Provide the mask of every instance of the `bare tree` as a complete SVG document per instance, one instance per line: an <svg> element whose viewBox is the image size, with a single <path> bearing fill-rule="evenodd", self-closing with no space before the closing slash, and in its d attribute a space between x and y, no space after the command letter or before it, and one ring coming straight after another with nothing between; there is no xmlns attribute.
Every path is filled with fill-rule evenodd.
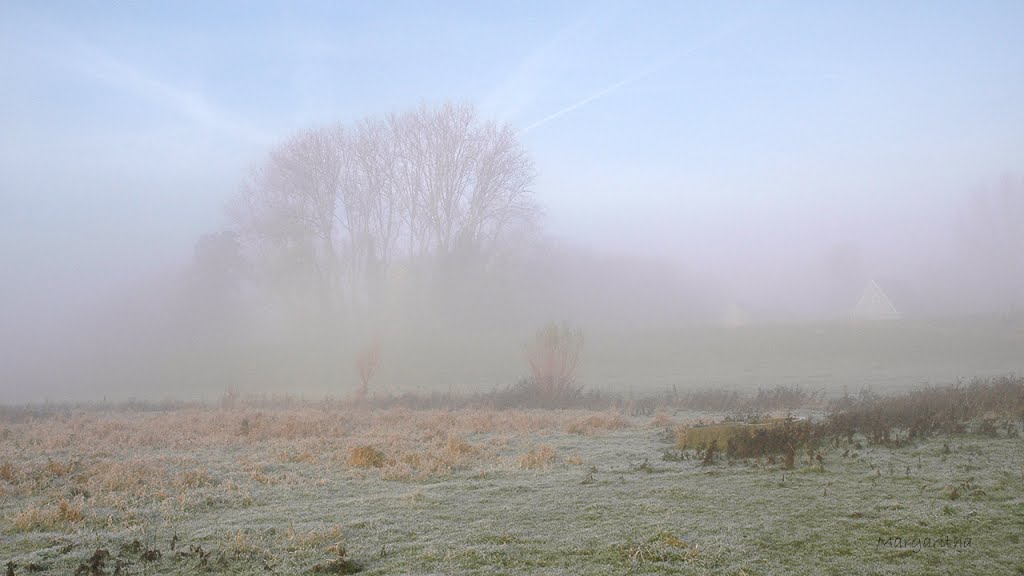
<svg viewBox="0 0 1024 576"><path fill-rule="evenodd" d="M423 105L406 113L390 115L383 119L365 119L351 130L340 126L305 131L274 149L265 162L257 166L242 187L235 212L242 231L273 265L272 273L307 280L319 295L323 310L330 310L344 290L353 309L366 308L373 296L380 293L389 268L396 260L436 262L446 266L443 276L453 278L452 268L486 264L509 237L535 221L539 213L532 194L533 166L511 127L481 121L472 106L448 104L437 106Z"/></svg>
<svg viewBox="0 0 1024 576"><path fill-rule="evenodd" d="M338 194L341 170L344 132L339 128L323 128L300 133L273 149L266 161L255 168L242 186L234 207L234 215L244 236L270 265L272 276L297 280L314 290L321 304L321 311L331 310L339 281L339 224L345 226L345 221L338 218Z"/></svg>
<svg viewBox="0 0 1024 576"><path fill-rule="evenodd" d="M434 108L424 105L403 117L406 154L412 154L413 165L418 167L418 181L405 192L416 212L406 216L418 228L425 228L431 248L445 256L458 252L478 254L488 252L512 225L537 218L539 211L530 191L535 177L533 166L511 127L479 122L472 106L447 104Z"/></svg>
<svg viewBox="0 0 1024 576"><path fill-rule="evenodd" d="M357 354L355 364L356 371L360 382L360 386L356 394L356 400L360 403L364 402L368 395L368 387L379 365L380 359L380 344L375 340L367 345Z"/></svg>

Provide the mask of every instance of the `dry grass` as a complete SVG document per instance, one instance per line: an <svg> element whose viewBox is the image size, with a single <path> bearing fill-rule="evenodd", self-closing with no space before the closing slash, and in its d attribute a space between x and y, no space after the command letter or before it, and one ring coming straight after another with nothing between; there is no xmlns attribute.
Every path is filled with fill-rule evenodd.
<svg viewBox="0 0 1024 576"><path fill-rule="evenodd" d="M17 470L11 462L3 461L5 462L0 463L0 480L1 480L10 484L14 484L18 481L19 475Z"/></svg>
<svg viewBox="0 0 1024 576"><path fill-rule="evenodd" d="M357 446L350 449L346 459L348 466L355 468L380 468L384 466L387 460L385 454L375 446Z"/></svg>
<svg viewBox="0 0 1024 576"><path fill-rule="evenodd" d="M676 446L681 449L689 449L702 450L714 444L720 448L735 451L737 457L746 457L744 446L758 438L764 438L778 432L787 432L792 428L799 425L799 422L791 419L781 418L751 423L739 422L725 422L714 424L692 426L688 425L680 426L676 431ZM768 448L767 452L773 451Z"/></svg>
<svg viewBox="0 0 1024 576"><path fill-rule="evenodd" d="M14 516L12 523L13 528L17 531L24 532L37 530L52 531L72 531L84 518L84 499L80 496L70 500L63 498L57 501L40 506L33 503Z"/></svg>
<svg viewBox="0 0 1024 576"><path fill-rule="evenodd" d="M332 547L336 550L343 547L344 539L341 524L334 524L325 528L302 531L297 531L293 525L289 526L285 534L286 549L290 551L312 550L329 551Z"/></svg>
<svg viewBox="0 0 1024 576"><path fill-rule="evenodd" d="M175 521L214 505L242 508L256 505L267 487L325 485L338 475L372 476L391 481L422 481L466 472L480 476L499 470L519 470L522 447L537 437L560 433L572 425L586 433L625 425L621 416L614 413L591 414L575 411L470 409L451 411L443 410L377 409L346 404L312 405L274 409L253 409L234 392L229 400L215 407L186 406L176 410L158 412L80 408L19 418L18 413L4 412L4 442L0 442L0 498L15 498L20 506L4 515L5 525L21 531L65 530L82 522L84 509L102 510L97 519L125 527L139 525L138 511L155 504L166 521ZM524 461L530 469L543 469L553 459L547 449L535 449ZM231 453L229 459L209 455Z"/></svg>
<svg viewBox="0 0 1024 576"><path fill-rule="evenodd" d="M182 471L177 474L173 483L175 487L182 488L189 488L191 489L200 488L214 484L214 480L208 469L204 468L195 468Z"/></svg>
<svg viewBox="0 0 1024 576"><path fill-rule="evenodd" d="M596 414L577 418L567 424L565 428L565 432L573 434L592 435L618 429L624 428L630 426L630 421L619 413L615 412Z"/></svg>
<svg viewBox="0 0 1024 576"><path fill-rule="evenodd" d="M518 462L520 468L530 470L539 470L548 468L555 462L557 455L556 449L548 445L541 445L536 447L531 446L527 451L519 457Z"/></svg>

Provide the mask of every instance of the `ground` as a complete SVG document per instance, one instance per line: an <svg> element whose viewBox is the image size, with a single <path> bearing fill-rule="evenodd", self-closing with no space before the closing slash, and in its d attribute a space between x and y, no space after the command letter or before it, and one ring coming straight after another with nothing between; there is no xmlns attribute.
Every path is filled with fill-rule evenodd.
<svg viewBox="0 0 1024 576"><path fill-rule="evenodd" d="M162 412L70 410L33 416L11 412L0 421L0 563L12 562L14 573L194 574L198 571L264 574L337 573L360 569L364 574L626 574L1024 574L1020 540L1024 532L1024 442L1012 435L937 437L896 448L842 442L820 449L821 460L802 453L792 471L766 459L703 464L695 453L676 450L673 431L681 424L722 415L665 412L643 417L615 412L458 410L454 412L308 407L298 408L188 408Z"/></svg>

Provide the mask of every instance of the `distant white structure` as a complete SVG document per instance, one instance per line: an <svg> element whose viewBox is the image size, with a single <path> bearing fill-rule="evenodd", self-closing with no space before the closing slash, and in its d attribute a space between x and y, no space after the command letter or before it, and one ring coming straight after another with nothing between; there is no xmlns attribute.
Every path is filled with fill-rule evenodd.
<svg viewBox="0 0 1024 576"><path fill-rule="evenodd" d="M879 285L872 279L865 287L861 296L851 314L854 319L863 320L878 320L897 319L902 316L895 307L892 302Z"/></svg>

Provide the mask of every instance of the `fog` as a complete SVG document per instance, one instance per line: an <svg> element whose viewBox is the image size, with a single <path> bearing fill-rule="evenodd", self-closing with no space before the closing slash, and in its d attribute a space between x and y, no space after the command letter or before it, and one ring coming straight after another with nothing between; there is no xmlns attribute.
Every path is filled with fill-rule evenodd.
<svg viewBox="0 0 1024 576"><path fill-rule="evenodd" d="M626 393L669 386L850 385L902 386L1024 369L1019 359L1024 331L1024 153L1024 6L1012 3L936 7L928 4L836 6L686 5L674 3L560 2L524 10L510 6L332 3L108 6L3 2L0 10L0 404L52 400L217 398L225 388L309 397L354 393L354 356L371 342L381 348L381 368L371 392L483 390L509 386L526 373L523 347L546 321L569 322L584 330L583 383L594 389ZM895 313L859 305L875 285ZM815 343L837 333L835 346L822 352Z"/></svg>

